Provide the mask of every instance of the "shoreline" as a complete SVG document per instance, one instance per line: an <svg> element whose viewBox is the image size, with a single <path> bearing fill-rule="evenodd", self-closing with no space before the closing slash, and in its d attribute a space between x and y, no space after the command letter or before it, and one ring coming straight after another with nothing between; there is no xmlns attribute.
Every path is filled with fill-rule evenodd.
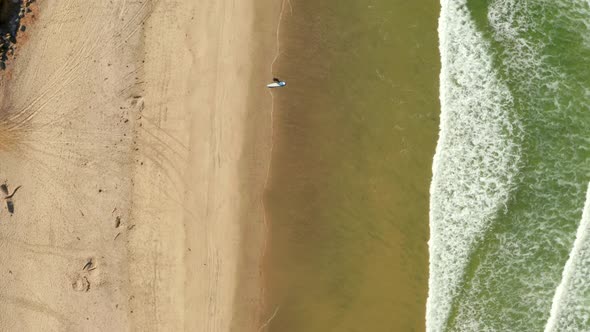
<svg viewBox="0 0 590 332"><path fill-rule="evenodd" d="M269 320L267 309L265 261L269 249L268 245L271 234L264 198L271 172L271 161L274 142L273 117L275 106L272 90L268 90L265 86L273 75L273 67L279 56L279 35L281 18L286 0L279 2L268 0L262 2L255 2L255 22L253 26L253 34L257 40L253 58L263 59L259 61L253 61L252 79L251 94L248 107L251 117L248 121L248 127L246 133L243 169L248 170L263 170L255 174L247 173L242 177L244 193L255 192L254 198L246 202L241 210L246 219L262 217L262 223L252 228L246 228L244 235L244 263L240 269L245 277L239 279L239 289L243 295L237 298L257 298L257 313L254 323L248 327L254 331L265 331ZM232 330L238 331L249 330L244 328L244 320L239 318L232 324ZM257 215L251 216L252 206L258 205ZM256 265L256 277L253 277L253 269ZM254 284L255 279L257 287L249 286ZM251 296L253 291L257 292L255 296ZM244 306L236 303L237 308ZM269 54L273 55L270 62Z"/></svg>
<svg viewBox="0 0 590 332"><path fill-rule="evenodd" d="M244 201L241 205L240 211L244 221L248 222L242 229L242 260L238 268L238 279L235 308L243 308L247 306L256 306L244 312L237 311L232 322L231 331L264 331L265 311L265 287L264 258L266 254L270 227L266 218L266 210L264 204L264 193L271 166L270 162L273 143L272 116L273 108L272 95L268 96L269 90L264 86L270 81L268 54L272 54L276 46L276 42L273 37L278 24L278 18L275 14L280 8L280 4L271 0L253 2L254 16L254 22L252 26L252 34L254 44L252 58L259 60L252 60L251 83L249 90L245 136L240 167L242 171L240 189Z"/></svg>
<svg viewBox="0 0 590 332"><path fill-rule="evenodd" d="M270 268L268 262L270 249L269 244L272 240L271 222L270 221L268 207L266 203L266 195L269 189L269 184L271 180L273 151L275 147L275 118L274 116L276 104L274 90L269 89L268 93L271 99L270 112L270 148L268 154L268 165L264 179L263 192L261 199L264 211L263 211L265 238L262 253L260 257L260 261L262 280L261 297L262 301L261 310L261 319L259 331L263 332L268 330L269 325L279 312L280 307L273 308L269 307L270 297L266 292L269 280L267 274L263 271ZM282 0L278 7L279 11L278 17L275 23L276 28L274 44L274 57L268 69L269 77L276 77L281 75L275 75L275 66L281 55L281 26L283 18L285 12L286 4L290 6L292 15L292 9L290 0Z"/></svg>

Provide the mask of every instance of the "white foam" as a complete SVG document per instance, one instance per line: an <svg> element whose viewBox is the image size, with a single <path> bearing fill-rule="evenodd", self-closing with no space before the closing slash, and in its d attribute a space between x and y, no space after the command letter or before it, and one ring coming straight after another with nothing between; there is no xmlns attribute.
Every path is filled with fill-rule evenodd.
<svg viewBox="0 0 590 332"><path fill-rule="evenodd" d="M572 229L563 225L579 222L579 205L574 208L563 204L564 198L582 202L587 183L579 180L585 177L584 164L575 165L579 160L564 159L566 149L575 149L576 153L585 148L576 144L560 147L550 138L541 138L537 146L547 154L542 160L527 167L527 180L521 184L530 195L525 204L530 204L528 210L512 211L510 217L511 230L493 234L494 240L503 239L503 245L481 253L477 269L463 295L455 317L457 330L477 331L538 330L545 324L555 292L555 287L559 284L562 261L555 257L554 261L538 264L533 255L542 251L540 247L548 246L558 253L571 249L574 236ZM495 0L490 2L487 11L487 24L492 38L501 45L498 62L513 83L514 91L519 97L519 109L528 117L527 124L533 139L536 131L547 130L561 118L574 117L573 108L586 108L582 99L572 99L582 82L568 79L566 68L556 64L547 46L560 37L552 28L566 29L583 35L588 33L572 22L572 12L580 10L580 1L541 0L537 1ZM577 132L573 129L560 135L569 136L572 142L582 142L587 132ZM543 87L549 87L552 93L542 94ZM556 183L563 192L557 194L555 187ZM576 316L577 323L584 316ZM573 121L586 121L583 117ZM526 225L526 229L515 225ZM537 176L531 176L531 172L535 172Z"/></svg>
<svg viewBox="0 0 590 332"><path fill-rule="evenodd" d="M590 283L587 281L590 274L590 184L589 184L584 208L581 221L577 231L576 238L568 259L563 270L562 279L559 285L556 289L551 307L550 316L545 327L545 332L560 331L586 331L590 330Z"/></svg>
<svg viewBox="0 0 590 332"><path fill-rule="evenodd" d="M433 163L433 176L431 186L430 220L431 236L429 243L430 260L429 293L427 304L426 323L428 331L443 331L450 316L453 301L458 294L471 251L499 211L506 206L518 169L520 151L518 143L521 127L510 111L513 105L509 90L498 78L493 66L488 44L477 30L465 6L465 0L442 0L439 27L441 62L440 87L441 119L439 139Z"/></svg>

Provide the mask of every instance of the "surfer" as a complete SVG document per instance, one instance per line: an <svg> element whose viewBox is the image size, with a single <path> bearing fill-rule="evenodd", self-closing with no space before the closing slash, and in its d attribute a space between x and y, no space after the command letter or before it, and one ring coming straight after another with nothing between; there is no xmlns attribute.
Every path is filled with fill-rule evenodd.
<svg viewBox="0 0 590 332"><path fill-rule="evenodd" d="M273 83L268 84L267 86L268 88L272 88L283 87L287 85L285 81L280 80L280 79L275 77L274 79L273 77Z"/></svg>

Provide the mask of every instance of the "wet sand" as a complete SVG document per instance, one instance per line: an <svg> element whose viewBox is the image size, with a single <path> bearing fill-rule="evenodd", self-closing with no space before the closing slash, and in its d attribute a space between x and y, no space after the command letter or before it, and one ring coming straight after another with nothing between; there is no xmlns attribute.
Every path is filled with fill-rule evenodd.
<svg viewBox="0 0 590 332"><path fill-rule="evenodd" d="M3 330L81 331L85 330L256 331L260 325L261 285L259 260L264 246L264 218L261 205L262 185L267 175L270 129L269 94L263 87L267 80L269 59L255 57L273 50L275 20L254 25L254 19L264 11L272 18L277 7L269 0L261 2L245 1L138 1L94 2L69 0L57 2L39 1L39 16L19 41L15 59L8 62L6 71L0 72L0 176L11 192L17 185L23 185L13 197L15 213L11 215L4 207L0 213L0 275L4 275L0 291L0 313Z"/></svg>

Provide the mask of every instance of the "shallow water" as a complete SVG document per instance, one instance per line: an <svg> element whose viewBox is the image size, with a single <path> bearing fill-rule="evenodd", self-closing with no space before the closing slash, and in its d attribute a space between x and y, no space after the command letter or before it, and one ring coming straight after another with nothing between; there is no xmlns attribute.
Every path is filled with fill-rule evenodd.
<svg viewBox="0 0 590 332"><path fill-rule="evenodd" d="M438 89L439 61L436 27L439 11L438 2L334 0L319 1L293 0L285 9L281 29L281 53L274 74L288 82L288 87L274 91L276 106L274 118L275 138L270 185L265 198L271 226L271 236L266 263L267 297L267 317L276 312L267 331L424 331L428 273L428 193L431 175L431 165L438 129Z"/></svg>

